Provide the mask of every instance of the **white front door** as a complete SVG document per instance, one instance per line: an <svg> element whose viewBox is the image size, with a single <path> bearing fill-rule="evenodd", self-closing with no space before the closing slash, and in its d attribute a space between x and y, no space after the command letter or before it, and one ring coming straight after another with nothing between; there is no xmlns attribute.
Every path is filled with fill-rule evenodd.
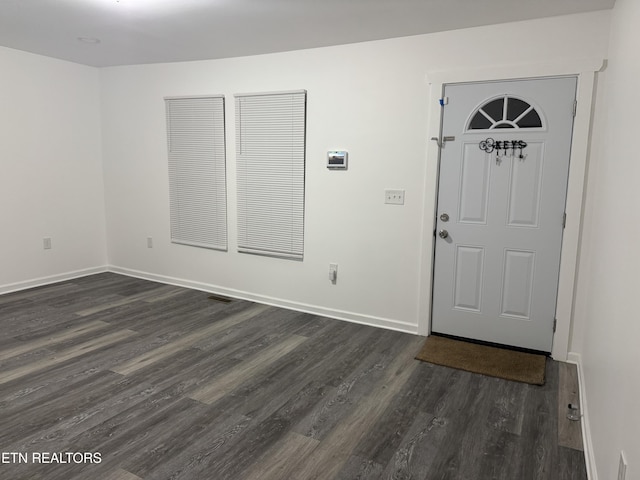
<svg viewBox="0 0 640 480"><path fill-rule="evenodd" d="M444 105L442 132L444 142L441 150L436 227L432 323L432 332L547 352L551 351L553 337L564 214L577 79L572 77L446 85L444 95L449 101Z"/></svg>

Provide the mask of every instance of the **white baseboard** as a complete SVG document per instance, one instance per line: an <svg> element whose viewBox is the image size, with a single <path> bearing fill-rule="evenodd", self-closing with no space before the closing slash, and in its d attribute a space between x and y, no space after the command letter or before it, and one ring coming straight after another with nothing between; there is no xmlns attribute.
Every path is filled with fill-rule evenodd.
<svg viewBox="0 0 640 480"><path fill-rule="evenodd" d="M115 273L177 286L194 289L206 292L289 309L350 322L408 333L417 334L418 324L412 324L391 319L361 314L297 302L243 291L200 282L193 281L114 266L109 266L108 270Z"/></svg>
<svg viewBox="0 0 640 480"><path fill-rule="evenodd" d="M102 266L100 267L96 267L57 274L55 275L28 280L5 285L0 285L0 295L46 285L69 280L108 271L108 266Z"/></svg>
<svg viewBox="0 0 640 480"><path fill-rule="evenodd" d="M567 358L567 362L577 365L578 378L580 401L580 406L582 415L581 419L581 423L583 438L583 444L588 480L598 480L598 478L589 421L585 388L585 382L581 360L581 354L569 351Z"/></svg>

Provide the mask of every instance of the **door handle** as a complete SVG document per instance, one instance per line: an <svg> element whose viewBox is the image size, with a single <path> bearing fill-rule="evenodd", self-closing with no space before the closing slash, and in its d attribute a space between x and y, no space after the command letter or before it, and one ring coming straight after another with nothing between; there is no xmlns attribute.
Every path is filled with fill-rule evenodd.
<svg viewBox="0 0 640 480"><path fill-rule="evenodd" d="M448 231L444 229L443 229L439 231L439 234L440 238L445 239L448 237Z"/></svg>

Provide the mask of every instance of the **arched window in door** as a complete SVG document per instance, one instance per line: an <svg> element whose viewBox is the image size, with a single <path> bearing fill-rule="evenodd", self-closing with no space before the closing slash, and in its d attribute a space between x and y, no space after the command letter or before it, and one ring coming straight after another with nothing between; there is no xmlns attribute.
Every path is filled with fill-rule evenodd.
<svg viewBox="0 0 640 480"><path fill-rule="evenodd" d="M535 108L535 107L523 99L508 95L504 95L499 97L490 99L480 106L471 116L467 126L467 130L517 129L539 129L543 127L542 117Z"/></svg>

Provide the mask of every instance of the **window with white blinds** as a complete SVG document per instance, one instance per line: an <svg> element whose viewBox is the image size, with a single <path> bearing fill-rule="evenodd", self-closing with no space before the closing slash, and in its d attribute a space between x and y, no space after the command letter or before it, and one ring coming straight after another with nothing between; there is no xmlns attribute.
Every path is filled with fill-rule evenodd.
<svg viewBox="0 0 640 480"><path fill-rule="evenodd" d="M238 210L238 251L242 252L298 259L303 259L304 234L306 91L257 94L236 95L236 134Z"/></svg>
<svg viewBox="0 0 640 480"><path fill-rule="evenodd" d="M208 96L206 97L185 97L165 98L167 123L169 170L171 242L207 248L227 250L226 176L225 155L224 96Z"/></svg>

